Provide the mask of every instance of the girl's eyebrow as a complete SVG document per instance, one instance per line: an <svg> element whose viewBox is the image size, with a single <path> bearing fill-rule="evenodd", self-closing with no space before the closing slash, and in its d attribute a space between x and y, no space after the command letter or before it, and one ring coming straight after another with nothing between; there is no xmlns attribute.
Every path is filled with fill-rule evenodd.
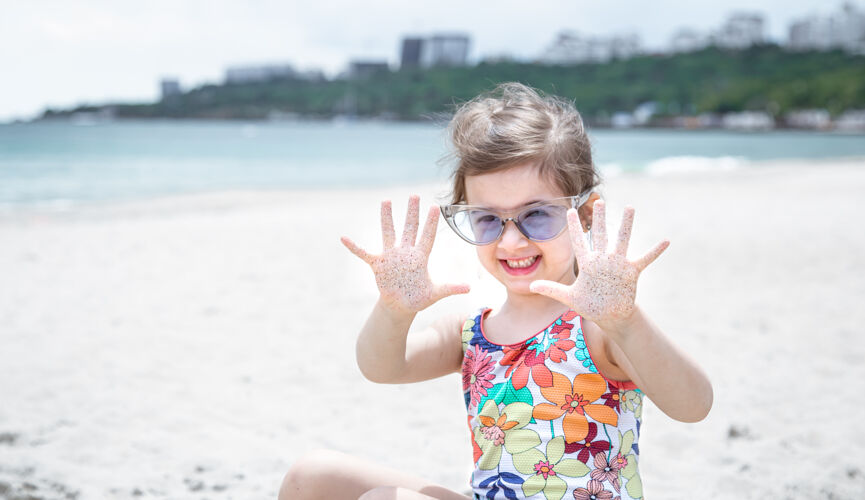
<svg viewBox="0 0 865 500"><path fill-rule="evenodd" d="M516 206L510 210L518 210L538 203L542 203L549 200L539 199L535 199Z"/></svg>
<svg viewBox="0 0 865 500"><path fill-rule="evenodd" d="M504 209L500 208L483 205L475 205L471 204L470 206L476 206L480 208L484 208L489 210L500 211L512 211L527 207L531 205L544 202L549 200L539 199L534 199L524 203L508 209Z"/></svg>

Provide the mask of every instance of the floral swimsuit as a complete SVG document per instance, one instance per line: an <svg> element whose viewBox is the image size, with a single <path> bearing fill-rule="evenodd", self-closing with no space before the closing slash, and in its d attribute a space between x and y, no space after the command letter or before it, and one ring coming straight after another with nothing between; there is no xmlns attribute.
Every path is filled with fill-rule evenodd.
<svg viewBox="0 0 865 500"><path fill-rule="evenodd" d="M598 373L583 337L580 318L572 310L565 313L543 330L523 342L510 345L499 345L486 340L481 323L490 309L484 309L463 324L463 387L474 454L474 469L471 482L476 499L506 499L531 498L591 500L638 499L643 497L641 480L638 470L638 439L641 422L642 394L633 383L612 381Z"/></svg>

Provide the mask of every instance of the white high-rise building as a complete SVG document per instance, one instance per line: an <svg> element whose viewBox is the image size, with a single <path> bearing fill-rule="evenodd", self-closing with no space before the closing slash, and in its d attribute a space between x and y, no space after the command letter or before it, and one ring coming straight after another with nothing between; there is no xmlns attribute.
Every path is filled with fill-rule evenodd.
<svg viewBox="0 0 865 500"><path fill-rule="evenodd" d="M839 11L827 16L820 17L816 16L798 20L790 25L787 47L792 50L824 50L841 49L854 54L865 54L865 12L861 11L853 4L848 2L842 5Z"/></svg>
<svg viewBox="0 0 865 500"><path fill-rule="evenodd" d="M641 54L641 44L638 36L633 34L616 36L605 38L584 36L574 32L564 31L559 33L554 41L541 54L538 59L543 63L564 65L597 62L605 62L615 59L626 59Z"/></svg>
<svg viewBox="0 0 865 500"><path fill-rule="evenodd" d="M713 44L721 48L732 49L744 49L756 45L764 43L765 39L764 29L765 25L764 17L760 14L756 13L749 13L739 12L731 15L718 31L713 34L712 38Z"/></svg>

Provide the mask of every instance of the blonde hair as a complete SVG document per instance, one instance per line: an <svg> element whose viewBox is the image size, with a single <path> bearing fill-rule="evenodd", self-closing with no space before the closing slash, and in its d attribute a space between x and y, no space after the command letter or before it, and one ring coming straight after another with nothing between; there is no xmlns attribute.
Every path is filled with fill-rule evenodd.
<svg viewBox="0 0 865 500"><path fill-rule="evenodd" d="M542 176L546 176L568 196L577 195L600 184L600 180L592 161L591 146L581 117L572 102L553 96L546 96L523 84L511 82L500 84L494 89L459 106L449 124L448 131L454 148L449 157L456 160L456 166L452 175L453 182L452 203L466 202L465 177L498 171L534 161Z"/></svg>

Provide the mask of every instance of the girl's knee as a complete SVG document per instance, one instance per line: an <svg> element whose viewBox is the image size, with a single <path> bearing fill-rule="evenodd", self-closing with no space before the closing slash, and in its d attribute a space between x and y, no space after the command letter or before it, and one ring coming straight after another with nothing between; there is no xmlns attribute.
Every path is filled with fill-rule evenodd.
<svg viewBox="0 0 865 500"><path fill-rule="evenodd" d="M293 463L284 477L278 496L278 500L299 500L316 498L316 492L322 489L323 482L333 478L334 463L339 463L340 453L327 450L316 450L306 454Z"/></svg>

